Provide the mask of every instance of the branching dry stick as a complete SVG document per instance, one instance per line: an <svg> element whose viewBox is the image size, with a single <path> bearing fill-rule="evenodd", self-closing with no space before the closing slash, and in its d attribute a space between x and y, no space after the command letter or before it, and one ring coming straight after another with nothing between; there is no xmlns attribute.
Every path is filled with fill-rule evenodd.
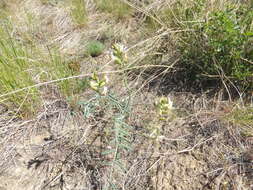
<svg viewBox="0 0 253 190"><path fill-rule="evenodd" d="M240 58L248 63L253 64L253 61L251 61L242 57Z"/></svg>
<svg viewBox="0 0 253 190"><path fill-rule="evenodd" d="M171 67L167 66L166 68L168 69L166 69L162 72L157 75L151 77L148 81L144 82L140 88L138 89L137 90L134 94L133 96L138 95L136 94L142 90L140 89L143 89L146 85L154 80L160 76L166 73L167 73L170 68L174 68L173 67L179 60L178 58L177 60L173 62L170 66Z"/></svg>
<svg viewBox="0 0 253 190"><path fill-rule="evenodd" d="M120 0L123 2L133 8L140 12L141 12L148 16L154 20L162 26L164 26L164 23L162 21L155 17L151 14L149 13L145 10L137 6L126 0Z"/></svg>

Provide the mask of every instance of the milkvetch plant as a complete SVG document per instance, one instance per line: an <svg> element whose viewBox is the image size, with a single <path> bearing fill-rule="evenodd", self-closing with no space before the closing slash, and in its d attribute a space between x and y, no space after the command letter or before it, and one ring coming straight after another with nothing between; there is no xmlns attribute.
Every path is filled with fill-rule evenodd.
<svg viewBox="0 0 253 190"><path fill-rule="evenodd" d="M160 121L161 120L165 120L167 117L168 116L172 114L174 107L173 109L173 104L172 100L168 97L168 98L163 96L163 97L160 98L155 101L155 104L157 112L159 116Z"/></svg>
<svg viewBox="0 0 253 190"><path fill-rule="evenodd" d="M94 72L91 77L89 83L90 88L102 95L106 95L107 93L107 89L106 85L108 82L108 77L104 75L102 78L99 78L99 77L96 72Z"/></svg>
<svg viewBox="0 0 253 190"><path fill-rule="evenodd" d="M120 65L120 66L124 66L125 65L127 61L126 48L121 44L114 44L112 47L112 52L111 56L113 61L115 62L113 63Z"/></svg>
<svg viewBox="0 0 253 190"><path fill-rule="evenodd" d="M148 125L149 134L147 134L148 137L154 139L158 139L156 138L161 137L161 130L163 123L169 120L174 118L175 114L172 100L168 97L165 97L163 96L156 99L154 104L155 104L156 111L155 116L156 116L149 126Z"/></svg>

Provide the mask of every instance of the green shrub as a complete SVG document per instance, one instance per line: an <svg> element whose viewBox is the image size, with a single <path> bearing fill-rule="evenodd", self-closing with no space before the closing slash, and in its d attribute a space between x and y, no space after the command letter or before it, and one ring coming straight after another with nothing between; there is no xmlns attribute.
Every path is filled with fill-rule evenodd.
<svg viewBox="0 0 253 190"><path fill-rule="evenodd" d="M184 43L179 44L183 59L184 64L187 66L188 70L193 77L207 75L218 75L223 72L228 77L232 79L241 81L245 86L250 85L251 76L252 78L253 65L243 60L244 59L252 60L251 53L246 53L245 49L248 45L252 37L250 34L252 30L249 21L251 22L253 18L253 12L248 9L240 7L237 9L232 7L225 10L217 10L212 12L205 21L189 27L194 31L182 36Z"/></svg>
<svg viewBox="0 0 253 190"><path fill-rule="evenodd" d="M96 3L98 8L102 11L110 13L115 16L118 18L116 19L122 19L127 17L131 15L132 11L131 7L125 3L120 0L95 0Z"/></svg>
<svg viewBox="0 0 253 190"><path fill-rule="evenodd" d="M241 19L234 10L228 10L224 11L217 11L212 13L207 21L198 25L193 35L186 36L185 40L189 45L181 45L181 49L183 53L183 57L188 66L190 64L191 71L194 70L196 74L217 75L221 70L226 76L241 80L246 80L248 76L252 76L252 65L249 64L242 60L242 58L251 59L245 53L245 45L249 43L250 37L247 25L244 19L248 19L248 16L251 16L253 19L252 15L241 15ZM193 49L193 44L195 46Z"/></svg>
<svg viewBox="0 0 253 190"><path fill-rule="evenodd" d="M177 40L176 45L180 53L182 65L186 72L186 75L192 80L200 79L204 80L217 77L224 75L232 81L237 83L244 87L252 86L253 68L253 51L252 47L253 37L253 10L251 6L246 4L233 4L226 0L222 6L218 5L219 0L216 2L217 6L210 7L209 2L205 0L191 1L186 1L178 0L168 8L164 8L160 13L161 20L170 28L181 31L174 36Z"/></svg>
<svg viewBox="0 0 253 190"><path fill-rule="evenodd" d="M86 47L86 53L91 56L94 57L98 56L103 53L103 52L105 48L104 44L100 43L102 42L96 41L92 41L88 43Z"/></svg>

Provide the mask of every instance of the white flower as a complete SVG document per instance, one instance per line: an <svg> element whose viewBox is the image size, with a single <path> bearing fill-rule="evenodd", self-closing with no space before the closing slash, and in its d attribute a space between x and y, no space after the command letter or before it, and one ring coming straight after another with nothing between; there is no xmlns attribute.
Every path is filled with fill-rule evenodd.
<svg viewBox="0 0 253 190"><path fill-rule="evenodd" d="M121 65L123 65L127 60L126 51L126 47L124 45L120 44L114 44L112 47L111 57L114 62L115 63Z"/></svg>
<svg viewBox="0 0 253 190"><path fill-rule="evenodd" d="M106 87L103 87L103 89L101 93L103 95L107 95L108 91L108 87L104 86Z"/></svg>
<svg viewBox="0 0 253 190"><path fill-rule="evenodd" d="M104 75L104 79L106 84L109 82L109 79L107 75Z"/></svg>
<svg viewBox="0 0 253 190"><path fill-rule="evenodd" d="M92 80L89 82L90 87L94 90L97 91L98 91L99 87L99 85L96 81Z"/></svg>
<svg viewBox="0 0 253 190"><path fill-rule="evenodd" d="M126 47L122 44L116 44L116 45L120 52L125 52L126 51Z"/></svg>
<svg viewBox="0 0 253 190"><path fill-rule="evenodd" d="M173 101L169 98L171 97L168 97L168 104L167 102L168 106L169 111L170 110L174 109L173 105Z"/></svg>

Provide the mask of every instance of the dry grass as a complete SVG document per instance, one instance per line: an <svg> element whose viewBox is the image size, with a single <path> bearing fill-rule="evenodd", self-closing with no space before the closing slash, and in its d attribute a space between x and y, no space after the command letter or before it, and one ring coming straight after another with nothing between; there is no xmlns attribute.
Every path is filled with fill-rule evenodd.
<svg viewBox="0 0 253 190"><path fill-rule="evenodd" d="M152 10L159 10L171 2L165 1L124 1L131 10L131 14L121 19L111 17L114 13L110 11L100 12L95 1L86 1L87 19L86 26L77 26L71 15L68 2L51 3L56 1L25 0L18 7L15 1L8 4L8 9L12 15L11 21L15 27L12 38L37 48L32 58L39 63L37 67L29 68L32 84L28 84L0 94L0 152L2 156L0 163L0 188L11 190L56 189L113 189L138 190L147 189L151 190L174 189L251 189L253 177L252 171L253 125L252 110L243 92L239 92L239 99L226 88L207 90L201 87L198 91L180 76L181 69L179 64L180 56L171 38L182 31L167 27L161 18L154 15ZM37 89L40 105L35 110L35 116L19 117L7 103L8 98L30 89ZM108 89L108 96L101 96L90 89L89 80L95 71L100 81L105 74L109 79L105 84ZM127 47L124 51L127 55L127 62L123 65L114 64L110 57L111 46L115 43L120 43ZM163 96L170 97L173 103L173 110L161 118L155 104L156 99ZM85 46L96 39L105 44L105 51L96 57L85 56ZM159 26L159 30L149 30L146 26L146 18L151 18Z"/></svg>
<svg viewBox="0 0 253 190"><path fill-rule="evenodd" d="M118 19L123 19L128 17L131 16L132 10L130 6L123 1L117 0L95 0L95 2L98 8L102 11L110 13Z"/></svg>

